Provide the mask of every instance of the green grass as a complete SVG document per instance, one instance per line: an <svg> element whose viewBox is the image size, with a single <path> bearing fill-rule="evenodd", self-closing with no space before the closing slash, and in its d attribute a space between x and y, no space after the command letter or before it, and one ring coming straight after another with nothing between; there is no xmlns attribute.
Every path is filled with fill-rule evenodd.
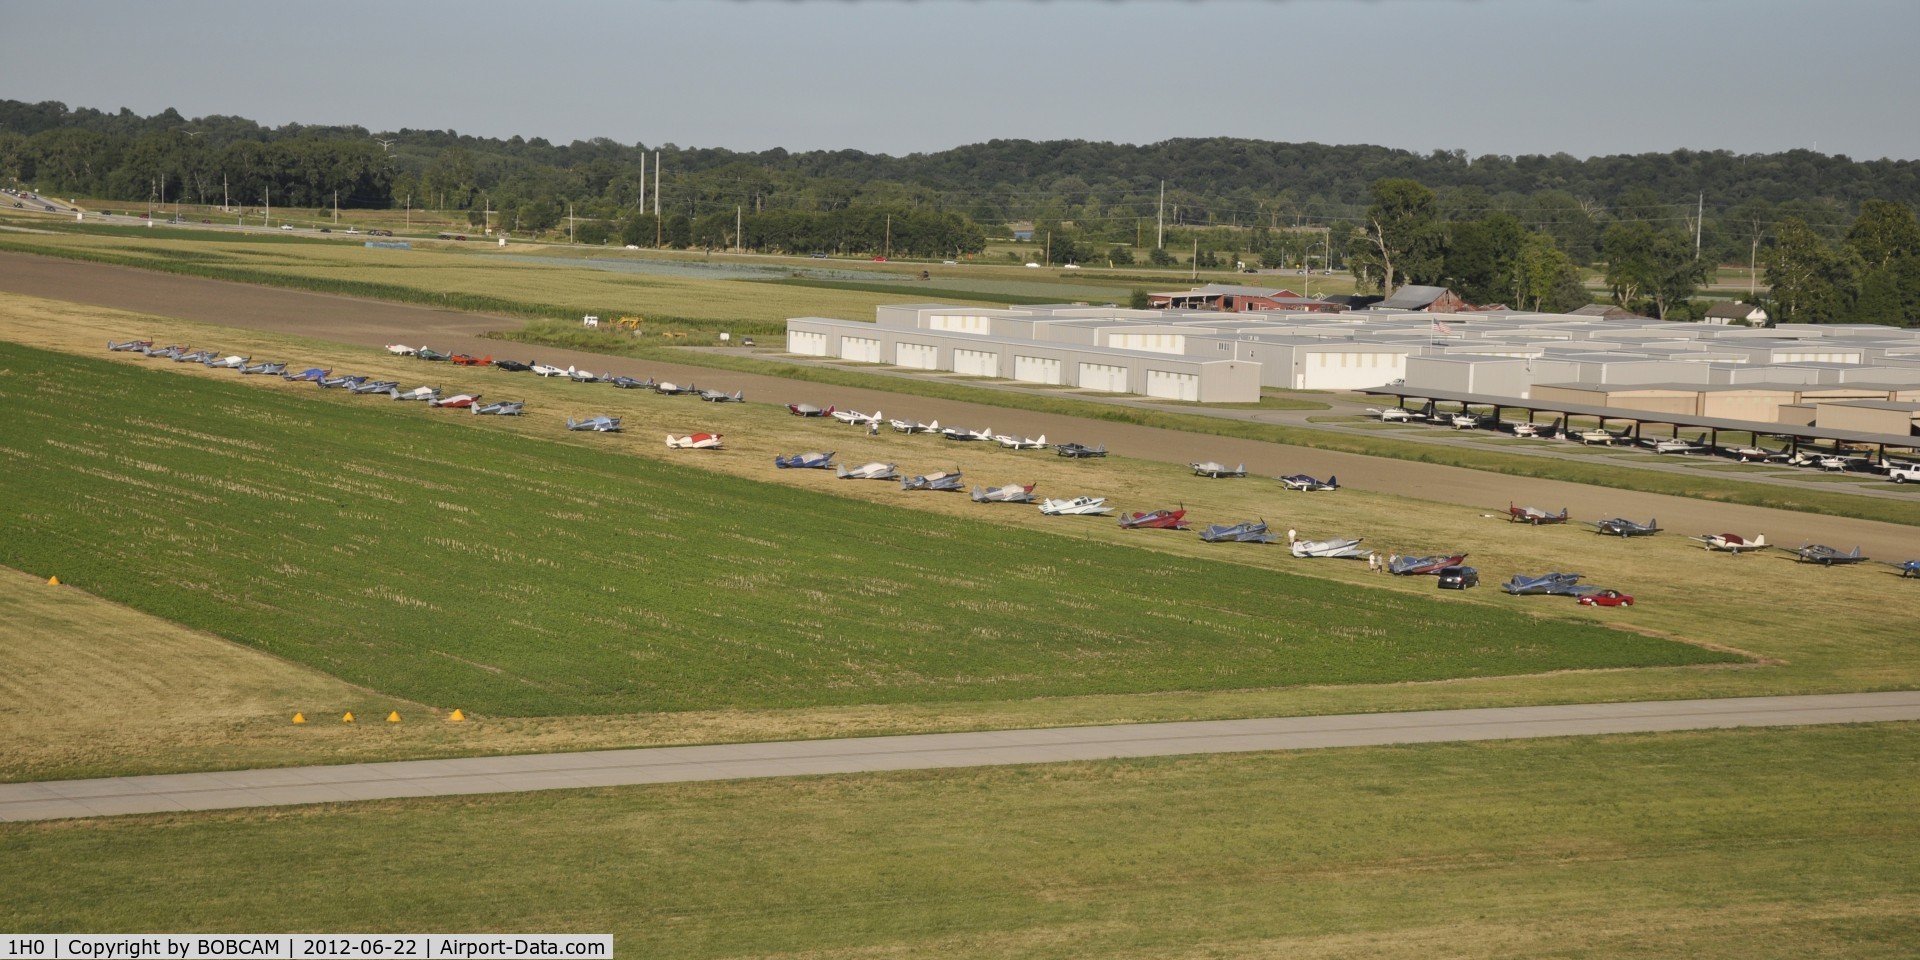
<svg viewBox="0 0 1920 960"><path fill-rule="evenodd" d="M516 715L951 701L1508 675L1567 668L1730 662L1738 657L1633 634L1203 560L1170 557L963 519L923 514L689 468L685 461L615 454L630 438L508 435L464 414L318 391L296 394L0 344L0 397L11 419L0 445L9 473L0 564L54 572L83 589L418 702Z"/></svg>
<svg viewBox="0 0 1920 960"><path fill-rule="evenodd" d="M13 932L538 931L612 932L620 956L692 958L757 956L1107 958L1362 957L1911 958L1920 912L1920 728L1911 723L1155 759L362 803L333 806L0 826L0 854L10 866L0 905Z"/></svg>

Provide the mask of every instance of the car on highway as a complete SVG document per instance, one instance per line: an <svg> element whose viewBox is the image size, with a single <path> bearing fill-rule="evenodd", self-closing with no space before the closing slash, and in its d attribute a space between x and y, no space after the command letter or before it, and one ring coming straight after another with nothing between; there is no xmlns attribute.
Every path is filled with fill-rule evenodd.
<svg viewBox="0 0 1920 960"><path fill-rule="evenodd" d="M292 232L295 229L292 225L284 224L280 226L280 230Z"/></svg>
<svg viewBox="0 0 1920 960"><path fill-rule="evenodd" d="M391 230L383 229L371 229L367 232L369 236L384 237L390 237L395 236Z"/></svg>

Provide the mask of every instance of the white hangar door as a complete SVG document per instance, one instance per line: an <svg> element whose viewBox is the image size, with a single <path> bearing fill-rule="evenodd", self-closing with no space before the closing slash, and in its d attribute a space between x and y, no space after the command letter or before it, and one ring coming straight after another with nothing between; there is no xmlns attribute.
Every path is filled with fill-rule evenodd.
<svg viewBox="0 0 1920 960"><path fill-rule="evenodd" d="M1061 361L1056 359L1020 356L1015 356L1014 379L1019 381L1057 385L1061 384Z"/></svg>
<svg viewBox="0 0 1920 960"><path fill-rule="evenodd" d="M896 365L904 367L932 370L937 369L938 359L938 347L933 345L905 343L897 343L896 348Z"/></svg>
<svg viewBox="0 0 1920 960"><path fill-rule="evenodd" d="M847 337L843 336L841 340L841 359L876 363L881 362L879 340L870 338Z"/></svg>
<svg viewBox="0 0 1920 960"><path fill-rule="evenodd" d="M1128 370L1125 366L1089 363L1079 364L1079 379L1078 384L1081 389L1106 392L1123 393L1128 391Z"/></svg>
<svg viewBox="0 0 1920 960"><path fill-rule="evenodd" d="M1166 371L1149 369L1146 373L1146 394L1150 397L1175 400L1198 401L1199 375L1177 373Z"/></svg>
<svg viewBox="0 0 1920 960"><path fill-rule="evenodd" d="M998 354L992 352L962 349L954 349L954 372L965 375L992 377L998 377Z"/></svg>
<svg viewBox="0 0 1920 960"><path fill-rule="evenodd" d="M801 331L792 331L788 333L789 353L812 356L825 356L827 352L827 339L825 333Z"/></svg>

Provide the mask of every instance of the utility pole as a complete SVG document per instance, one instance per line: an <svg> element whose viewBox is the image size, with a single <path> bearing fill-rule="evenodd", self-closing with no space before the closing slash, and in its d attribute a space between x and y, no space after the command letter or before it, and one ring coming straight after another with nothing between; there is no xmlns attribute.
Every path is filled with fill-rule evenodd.
<svg viewBox="0 0 1920 960"><path fill-rule="evenodd" d="M638 209L640 213L645 214L647 206L647 156L643 151L640 158L639 192Z"/></svg>
<svg viewBox="0 0 1920 960"><path fill-rule="evenodd" d="M223 212L229 212L231 207L228 189L228 176L223 173Z"/></svg>
<svg viewBox="0 0 1920 960"><path fill-rule="evenodd" d="M883 256L890 257L890 235L891 213L886 215L885 239L883 246Z"/></svg>
<svg viewBox="0 0 1920 960"><path fill-rule="evenodd" d="M1160 193L1157 217L1157 229L1156 248L1164 248L1164 229L1165 183L1163 178L1160 182Z"/></svg>
<svg viewBox="0 0 1920 960"><path fill-rule="evenodd" d="M265 215L263 221L263 226L267 227L271 227L270 186L264 187L265 211Z"/></svg>
<svg viewBox="0 0 1920 960"><path fill-rule="evenodd" d="M744 248L742 234L742 207L736 204L736 223L735 246L736 252L743 252Z"/></svg>
<svg viewBox="0 0 1920 960"><path fill-rule="evenodd" d="M656 149L654 159L654 214L656 221L656 249L662 245L663 235L663 221L661 215L661 167L660 152Z"/></svg>
<svg viewBox="0 0 1920 960"><path fill-rule="evenodd" d="M1050 253L1051 239L1051 230L1046 233L1044 260L1047 265L1051 266L1051 257Z"/></svg>
<svg viewBox="0 0 1920 960"><path fill-rule="evenodd" d="M1193 242L1192 265L1192 279L1197 280L1197 236Z"/></svg>
<svg viewBox="0 0 1920 960"><path fill-rule="evenodd" d="M1704 192L1699 194L1696 221L1696 249L1695 253L1696 261L1701 257L1701 242L1704 214Z"/></svg>
<svg viewBox="0 0 1920 960"><path fill-rule="evenodd" d="M339 219L338 196L338 189L333 190L333 221L336 225Z"/></svg>
<svg viewBox="0 0 1920 960"><path fill-rule="evenodd" d="M568 207L568 213L569 229L568 231L569 243L575 242L574 211L573 203L569 200Z"/></svg>
<svg viewBox="0 0 1920 960"><path fill-rule="evenodd" d="M409 191L406 200L406 219L407 229L410 230L411 222L411 195Z"/></svg>

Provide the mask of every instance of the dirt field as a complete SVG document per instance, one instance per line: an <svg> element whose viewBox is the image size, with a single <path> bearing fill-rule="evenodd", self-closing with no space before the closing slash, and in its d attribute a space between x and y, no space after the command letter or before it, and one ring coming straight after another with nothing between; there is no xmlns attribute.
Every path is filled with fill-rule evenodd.
<svg viewBox="0 0 1920 960"><path fill-rule="evenodd" d="M1680 535L1727 531L1749 536L1761 532L1773 543L1823 542L1846 549L1858 543L1869 556L1904 560L1920 553L1920 535L1904 526L1602 488L1229 438L1195 436L1174 431L866 390L795 383L772 377L538 347L539 360L643 377L697 382L704 387L745 391L753 403L805 402L884 411L899 415L1105 445L1123 455L1174 463L1210 460L1246 464L1251 474L1334 473L1352 488L1493 510L1513 501L1556 508L1570 504L1578 516L1658 517L1664 527ZM0 253L0 291L369 346L401 341L459 353L531 355L535 350L481 338L483 332L519 325L511 319L153 273L128 268Z"/></svg>

